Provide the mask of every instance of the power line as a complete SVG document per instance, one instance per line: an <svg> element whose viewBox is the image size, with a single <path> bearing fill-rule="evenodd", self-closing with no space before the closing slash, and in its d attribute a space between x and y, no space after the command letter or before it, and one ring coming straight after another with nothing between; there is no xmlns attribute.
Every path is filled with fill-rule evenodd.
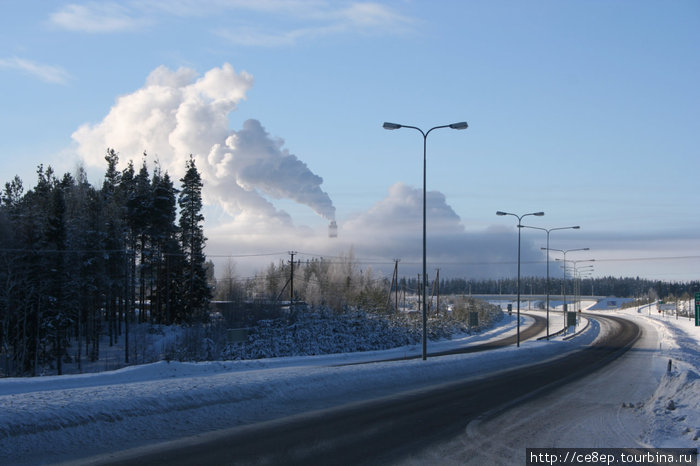
<svg viewBox="0 0 700 466"><path fill-rule="evenodd" d="M101 254L108 253L133 254L135 250L127 249L49 249L9 248L0 248L0 253L64 254ZM348 263L362 265L394 265L394 259L385 258L370 259L362 258L352 258L345 256L337 256L299 252L294 254L308 256L323 260L328 264L344 264ZM654 256L607 258L595 258L596 262L628 262L663 261L700 260L700 255L680 255L678 256ZM450 261L432 260L432 264L449 266L510 265L515 264L517 261ZM289 251L279 252L240 254L205 254L207 258L242 258L284 256L288 255ZM535 260L525 261L521 260L521 264L543 264L546 260ZM186 254L165 252L160 251L160 255L167 256L183 256ZM403 265L420 265L420 261L408 261L402 260ZM329 258L335 260L325 260Z"/></svg>
<svg viewBox="0 0 700 466"><path fill-rule="evenodd" d="M254 257L277 256L287 255L289 253L286 251L282 252L264 253L240 254L207 254L206 257L227 258L233 258Z"/></svg>

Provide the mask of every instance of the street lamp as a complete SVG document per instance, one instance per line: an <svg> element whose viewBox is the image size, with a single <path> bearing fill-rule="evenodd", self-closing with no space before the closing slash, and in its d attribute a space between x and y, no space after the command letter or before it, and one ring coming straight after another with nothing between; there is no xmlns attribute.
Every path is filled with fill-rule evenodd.
<svg viewBox="0 0 700 466"><path fill-rule="evenodd" d="M546 271L547 269L546 284L546 337L549 341L549 305L550 301L549 280L549 254L547 254L547 264ZM522 225L523 228L529 228L534 229L541 230L546 232L547 242L547 250L549 250L549 242L550 232L555 230L576 229L580 229L580 226L576 226L553 228L547 229L538 227Z"/></svg>
<svg viewBox="0 0 700 466"><path fill-rule="evenodd" d="M581 307L581 284L582 272L592 272L594 265L590 264L583 266L578 267L578 263L583 262L595 262L595 259L589 259L587 260L573 260L568 262L573 263L574 291L575 301L575 312L577 309L580 313Z"/></svg>
<svg viewBox="0 0 700 466"><path fill-rule="evenodd" d="M518 218L518 258L517 281L517 336L516 340L517 342L516 346L519 347L520 345L520 262L521 240L521 234L520 232L522 227L521 222L523 217L532 215L533 216L544 216L544 212L529 213L518 216L517 214L500 211L496 211L496 215L501 216L510 215Z"/></svg>
<svg viewBox="0 0 700 466"><path fill-rule="evenodd" d="M423 149L423 235L422 268L423 270L421 286L423 299L422 300L422 359L427 360L427 321L426 298L427 281L426 262L426 158L427 138L430 132L436 129L445 128L449 128L459 130L467 129L469 125L465 122L459 122L446 125L436 126L431 128L425 132L418 127L387 122L383 122L383 128L387 130L394 130L402 128L407 128L414 129L421 133L424 140Z"/></svg>
<svg viewBox="0 0 700 466"><path fill-rule="evenodd" d="M589 248L581 248L565 250L550 248L547 249L547 254L549 254L549 251L555 251L563 253L564 271L565 275L564 280L564 289L563 293L564 303L563 307L564 321L564 329L568 329L567 316L568 318L568 313L566 299L566 253L574 251L586 251L591 249Z"/></svg>

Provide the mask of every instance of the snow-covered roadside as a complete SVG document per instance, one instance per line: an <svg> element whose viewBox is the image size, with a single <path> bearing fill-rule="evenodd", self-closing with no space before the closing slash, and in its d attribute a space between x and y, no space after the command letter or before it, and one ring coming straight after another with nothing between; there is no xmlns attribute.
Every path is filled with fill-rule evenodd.
<svg viewBox="0 0 700 466"><path fill-rule="evenodd" d="M695 327L694 322L686 317L666 316L659 314L656 305L652 305L651 310L647 307L623 311L629 316L646 320L655 327L659 336L659 358L671 361L671 369L662 376L657 390L649 400L634 407L649 417L650 425L644 441L656 447L700 447L700 327Z"/></svg>
<svg viewBox="0 0 700 466"><path fill-rule="evenodd" d="M700 330L676 320L659 321L645 309L643 313L633 309L628 311L611 310L590 312L592 314L625 316L640 323L641 336L631 349L620 357L588 376L506 410L489 414L471 421L462 433L396 464L403 466L415 466L427 464L456 465L500 465L525 464L526 448L571 448L698 447L696 432L698 410L697 402L700 397L693 376L684 375L679 360L697 368L697 336ZM671 375L666 374L668 355L666 348L676 352ZM667 409L669 399L674 399L676 410ZM676 331L676 324L688 333L683 335Z"/></svg>
<svg viewBox="0 0 700 466"><path fill-rule="evenodd" d="M33 464L67 460L197 434L204 431L263 421L314 409L319 409L447 381L456 377L481 376L485 373L560 355L592 341L595 331L589 335L574 342L524 342L521 349L509 348L478 354L379 363L368 365L339 365L350 363L419 354L420 348L408 347L378 352L270 359L264 360L197 363L162 362L105 373L26 379L0 379L0 463ZM431 344L430 351L475 344L513 334L515 326L514 318L505 318L501 325L484 333ZM50 450L37 449L36 445L51 445ZM526 326L532 320L524 316Z"/></svg>
<svg viewBox="0 0 700 466"><path fill-rule="evenodd" d="M314 356L296 356L247 360L189 363L168 362L164 361L126 367L118 370L59 376L0 378L0 396L35 391L79 388L137 382L145 382L174 377L180 378L212 375L221 372L242 372L252 370L286 368L308 366L328 366L357 363L386 359L406 358L422 354L420 345L410 345L387 350L347 353L338 353ZM507 336L515 333L516 323L514 316L505 315L498 325L481 333L458 335L449 340L429 343L428 351L439 351L475 345ZM533 321L524 315L521 320L522 325L529 325Z"/></svg>
<svg viewBox="0 0 700 466"><path fill-rule="evenodd" d="M594 320L584 333L568 342L558 337L548 341L526 341L518 348L511 347L482 353L362 365L339 366L343 364L419 354L420 347L405 347L386 351L245 361L194 363L162 362L105 373L26 379L0 379L0 464L37 464L69 460L194 435L205 431L247 424L416 388L451 380L455 377L480 377L487 373L558 356L592 342L601 330ZM670 376L663 377L654 397L644 403L638 403L635 410L649 418L652 427L644 441L651 446L697 446L698 418L698 331L694 328L677 330L671 320L665 322L632 310L622 312L636 319L646 319L660 328L662 352L667 352L674 359L674 368ZM515 322L511 317L486 333L430 344L430 351L478 343L514 333ZM676 410L667 410L669 399L673 399ZM555 313L550 315L553 329L557 329Z"/></svg>

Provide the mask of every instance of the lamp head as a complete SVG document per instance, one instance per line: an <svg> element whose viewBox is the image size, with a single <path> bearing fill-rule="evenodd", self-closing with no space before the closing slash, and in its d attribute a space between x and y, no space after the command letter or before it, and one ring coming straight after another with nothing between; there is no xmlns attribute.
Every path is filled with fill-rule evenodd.
<svg viewBox="0 0 700 466"><path fill-rule="evenodd" d="M388 122L384 122L383 124L383 128L387 130L394 130L399 129L403 126L402 125Z"/></svg>
<svg viewBox="0 0 700 466"><path fill-rule="evenodd" d="M537 212L532 215L536 216L543 216L546 214L543 212Z"/></svg>
<svg viewBox="0 0 700 466"><path fill-rule="evenodd" d="M572 229L580 229L580 226L576 225L578 226L573 226Z"/></svg>
<svg viewBox="0 0 700 466"><path fill-rule="evenodd" d="M500 216L504 216L508 214L507 213L502 211L498 211L497 210L496 215Z"/></svg>
<svg viewBox="0 0 700 466"><path fill-rule="evenodd" d="M454 129L461 130L469 128L467 122L459 122L457 123L453 123L448 126L452 129Z"/></svg>

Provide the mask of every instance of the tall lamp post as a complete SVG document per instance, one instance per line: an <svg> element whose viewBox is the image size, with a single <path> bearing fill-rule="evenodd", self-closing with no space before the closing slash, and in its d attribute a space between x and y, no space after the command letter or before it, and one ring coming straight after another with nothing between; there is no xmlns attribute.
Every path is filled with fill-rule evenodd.
<svg viewBox="0 0 700 466"><path fill-rule="evenodd" d="M563 308L564 320L564 329L568 329L568 320L567 322L568 313L566 299L566 253L574 251L586 251L591 249L589 248L581 248L565 250L550 248L548 248L547 253L548 255L550 251L555 251L563 253L564 271L565 274L564 279L564 290L563 294L564 302Z"/></svg>
<svg viewBox="0 0 700 466"><path fill-rule="evenodd" d="M383 128L387 130L394 130L402 128L408 128L416 130L422 134L424 142L423 147L423 236L422 267L423 271L421 284L422 294L422 359L427 360L427 320L426 297L427 282L426 259L426 160L427 138L431 131L442 128L449 128L459 130L467 129L469 125L465 122L459 122L446 125L436 126L431 128L425 132L418 127L387 122L383 122Z"/></svg>
<svg viewBox="0 0 700 466"><path fill-rule="evenodd" d="M550 300L549 281L549 255L547 252L546 282L546 337L549 341L549 304ZM576 229L580 229L580 226L561 227L548 229L537 227L532 226L522 225L523 228L529 228L534 229L541 230L546 232L547 242L546 241L547 246L546 249L549 250L549 244L550 232L555 230Z"/></svg>
<svg viewBox="0 0 700 466"><path fill-rule="evenodd" d="M522 218L526 216L544 216L544 212L537 212L520 215L501 211L497 211L495 215L502 216L510 215L518 218L518 258L517 281L517 329L516 346L520 347L520 262L521 240Z"/></svg>

